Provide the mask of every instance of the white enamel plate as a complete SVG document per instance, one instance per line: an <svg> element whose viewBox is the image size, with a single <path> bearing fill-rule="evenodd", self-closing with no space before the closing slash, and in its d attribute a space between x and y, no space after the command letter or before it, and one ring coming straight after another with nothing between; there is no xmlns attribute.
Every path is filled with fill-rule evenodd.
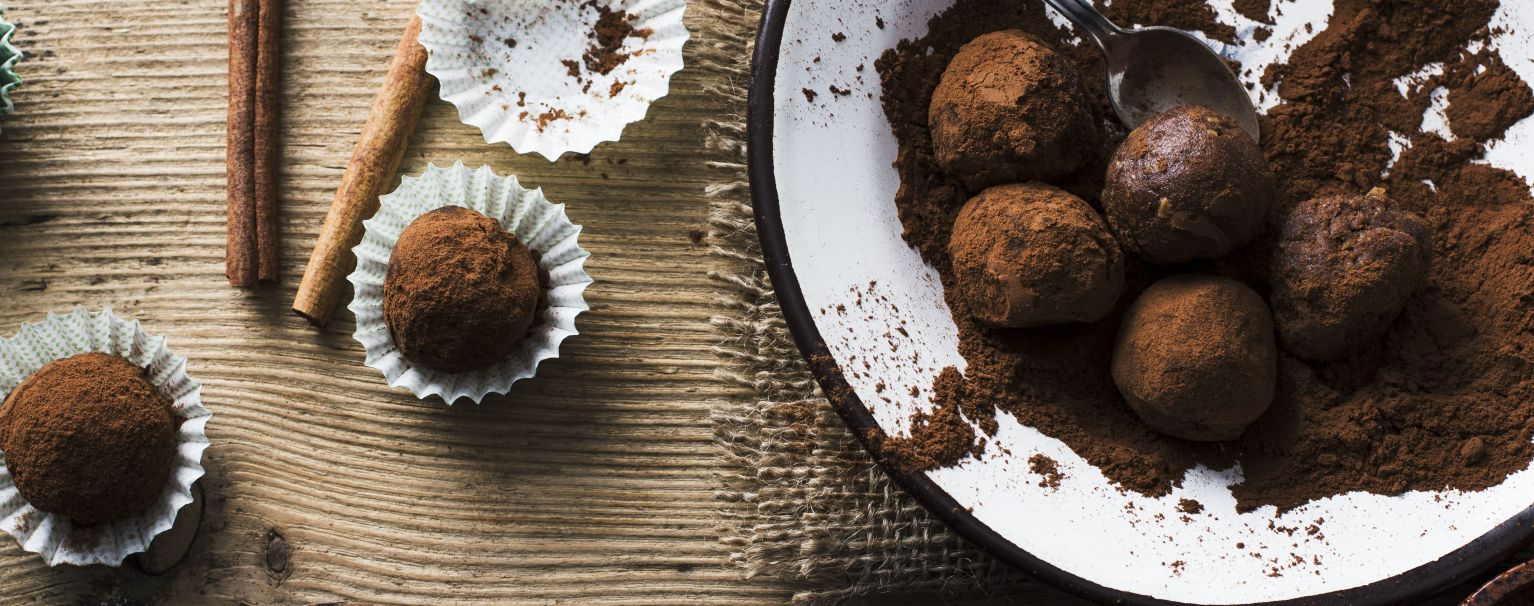
<svg viewBox="0 0 1534 606"><path fill-rule="evenodd" d="M1279 515L1273 506L1238 515L1229 486L1239 478L1236 470L1193 469L1171 495L1155 499L1122 492L1064 444L1000 413L1000 429L982 456L951 469L893 476L948 525L1000 558L1049 582L1094 599L1142 604L1400 604L1465 578L1534 536L1534 468L1515 473L1499 485L1479 492L1415 492L1389 497L1356 492L1320 499ZM930 408L929 387L942 367L966 367L938 276L904 241L893 200L900 182L892 167L898 147L882 110L874 60L901 40L923 36L929 19L951 5L952 0L769 0L758 40L750 103L750 170L758 224L773 283L795 339L829 394L847 394L834 403L860 437L872 428L903 436L913 413ZM1295 48L1325 28L1332 11L1330 0L1276 0L1277 32L1263 45L1251 41L1255 24L1234 12L1231 0L1210 0L1221 20L1235 26L1244 41L1221 49L1261 75L1266 64L1283 60L1284 42ZM1534 82L1534 2L1503 0L1493 46L1525 80ZM1490 148L1486 161L1532 177L1526 158L1534 146L1534 121L1526 120ZM1058 488L1041 487L1026 463L1036 453L1057 460L1065 477ZM867 294L875 281L884 313L821 313ZM1205 506L1191 524L1176 506L1187 497ZM1308 526L1324 518L1324 538L1284 531ZM872 361L875 372L842 374L838 369L853 360L859 365ZM1263 110L1277 102L1266 91L1253 91ZM829 84L852 92L825 95ZM823 91L812 101L803 90Z"/></svg>

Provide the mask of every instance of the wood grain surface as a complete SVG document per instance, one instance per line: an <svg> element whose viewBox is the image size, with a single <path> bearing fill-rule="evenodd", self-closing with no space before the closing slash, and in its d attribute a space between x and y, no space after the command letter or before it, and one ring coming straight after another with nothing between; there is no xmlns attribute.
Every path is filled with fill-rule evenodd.
<svg viewBox="0 0 1534 606"><path fill-rule="evenodd" d="M379 373L364 366L347 311L321 331L288 311L304 263L413 2L406 0L291 0L285 24L281 286L246 293L229 288L223 277L225 201L226 17L225 0L7 0L7 16L22 27L15 40L27 53L15 113L0 124L0 334L12 334L20 323L81 304L140 319L189 359L215 417L209 427L208 515L188 561L162 577L104 569L50 569L7 537L0 541L0 602L91 605L113 596L165 603L301 603L352 600L421 604L492 603L754 604L783 602L788 588L743 580L725 566L714 530L708 402L737 394L712 377L711 285L707 278L705 180L702 117L723 110L698 84L709 75L690 68L644 121L589 157L552 163L489 145L444 102L432 101L401 170L407 174L458 160L517 175L567 207L591 256L590 310L559 358L508 396L476 406L450 408L386 387ZM687 18L695 31L711 17L695 4Z"/></svg>

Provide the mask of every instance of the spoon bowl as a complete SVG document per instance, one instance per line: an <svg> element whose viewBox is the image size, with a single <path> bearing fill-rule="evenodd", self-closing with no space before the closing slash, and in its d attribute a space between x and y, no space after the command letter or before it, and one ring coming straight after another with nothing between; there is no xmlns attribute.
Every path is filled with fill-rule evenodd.
<svg viewBox="0 0 1534 606"><path fill-rule="evenodd" d="M1110 102L1126 128L1132 129L1160 113L1179 105L1202 105L1230 117L1255 140L1260 140L1260 128L1257 113L1246 90L1224 59L1196 37L1184 31L1165 27L1126 29L1112 23L1085 0L1045 0L1090 37L1104 53Z"/></svg>
<svg viewBox="0 0 1534 606"><path fill-rule="evenodd" d="M1201 41L1188 33L1170 28L1155 27L1141 29L1124 35L1112 45L1108 61L1109 96L1117 114L1130 129L1177 105L1199 105L1206 106L1233 119L1256 141L1260 135L1258 117L1245 89L1221 57L1213 52Z"/></svg>

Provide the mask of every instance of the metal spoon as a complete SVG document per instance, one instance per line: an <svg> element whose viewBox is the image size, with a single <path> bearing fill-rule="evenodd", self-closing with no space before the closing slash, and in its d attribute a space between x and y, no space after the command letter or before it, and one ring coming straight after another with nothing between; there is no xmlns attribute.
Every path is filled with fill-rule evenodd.
<svg viewBox="0 0 1534 606"><path fill-rule="evenodd" d="M1132 129L1160 113L1178 105L1203 105L1230 117L1256 140L1261 139L1257 114L1245 89L1221 57L1197 38L1183 31L1165 27L1151 27L1129 30L1117 26L1101 14L1089 0L1044 0L1094 40L1104 53L1108 76L1108 94L1114 109L1126 127Z"/></svg>

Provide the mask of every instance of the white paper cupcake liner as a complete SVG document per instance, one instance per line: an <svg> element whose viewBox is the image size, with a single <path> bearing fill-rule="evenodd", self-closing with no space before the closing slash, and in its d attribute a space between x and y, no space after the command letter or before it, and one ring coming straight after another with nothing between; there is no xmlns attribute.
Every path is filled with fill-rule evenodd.
<svg viewBox="0 0 1534 606"><path fill-rule="evenodd" d="M643 119L651 103L667 94L671 76L683 67L682 49L689 36L683 22L686 0L511 0L475 3L468 0L422 0L417 11L424 22L419 40L429 53L426 70L438 79L440 97L456 106L463 122L478 127L488 143L507 142L519 153L538 153L553 161L566 152L588 153L600 142L618 140L627 124ZM629 57L606 75L591 72L582 61L591 45L593 25L598 19L598 6L626 11L635 30L648 31L647 35L626 37L621 50Z"/></svg>
<svg viewBox="0 0 1534 606"><path fill-rule="evenodd" d="M581 227L568 221L562 204L552 204L541 191L524 189L514 176L501 178L486 165L471 171L461 161L446 169L430 165L420 177L404 177L398 189L380 198L380 208L373 218L364 222L365 232L362 242L354 250L358 264L349 278L356 292L349 308L356 316L355 338L366 348L366 366L382 371L390 386L407 388L421 400L435 395L450 405L463 397L477 403L490 393L507 393L515 382L533 376L541 361L557 357L560 344L568 337L578 334L574 319L588 308L582 293L593 280L582 267L589 254L577 242ZM419 216L446 205L471 208L495 220L540 256L539 267L548 276L543 299L545 304L528 335L503 361L485 370L449 374L413 365L397 351L383 314L384 283L392 250L404 229Z"/></svg>
<svg viewBox="0 0 1534 606"><path fill-rule="evenodd" d="M0 398L49 362L83 353L97 352L118 355L148 370L148 379L160 393L171 399L174 412L182 420L177 433L177 452L171 477L158 502L141 514L94 526L75 527L67 517L43 512L27 503L16 488L0 452L0 525L18 540L24 550L41 555L51 567L61 564L118 566L131 554L145 551L156 536L171 528L181 507L193 501L192 485L205 474L200 460L209 443L204 430L212 413L201 404L200 384L186 373L186 359L171 352L163 337L150 336L136 322L117 317L110 309L93 314L78 306L68 315L50 314L43 322L23 325L15 338L0 340Z"/></svg>

